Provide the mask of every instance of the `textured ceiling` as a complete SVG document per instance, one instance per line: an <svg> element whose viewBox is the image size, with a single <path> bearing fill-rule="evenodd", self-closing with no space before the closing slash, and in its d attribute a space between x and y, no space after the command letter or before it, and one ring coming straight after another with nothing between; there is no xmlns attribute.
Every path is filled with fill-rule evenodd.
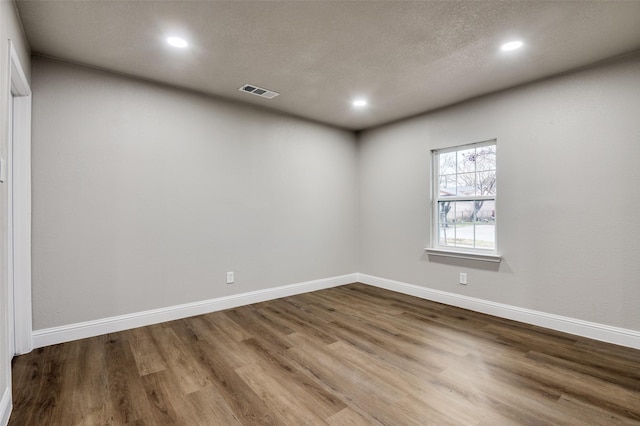
<svg viewBox="0 0 640 426"><path fill-rule="evenodd" d="M441 1L437 2L373 1L103 1L17 0L17 5L32 52L262 106L352 130L364 129L478 96L640 50L640 1L550 2ZM282 93L270 100L237 91L246 82ZM170 35L180 35L190 41L190 47L181 51L167 45L164 38ZM498 46L511 39L522 39L526 45L518 51L502 52ZM355 96L368 97L370 105L366 110L355 110L350 103Z"/></svg>

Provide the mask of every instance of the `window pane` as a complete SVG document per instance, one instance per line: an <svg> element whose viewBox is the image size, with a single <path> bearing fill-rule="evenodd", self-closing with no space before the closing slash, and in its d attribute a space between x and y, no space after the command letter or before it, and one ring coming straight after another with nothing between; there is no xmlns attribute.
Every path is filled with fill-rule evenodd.
<svg viewBox="0 0 640 426"><path fill-rule="evenodd" d="M469 149L457 151L457 169L458 173L475 172L475 167L476 149L474 148Z"/></svg>
<svg viewBox="0 0 640 426"><path fill-rule="evenodd" d="M477 195L496 195L496 171L489 171L487 172L481 172L477 174Z"/></svg>
<svg viewBox="0 0 640 426"><path fill-rule="evenodd" d="M487 200L482 202L477 214L476 229L476 248L487 249L495 249L495 226L496 222L495 207L495 200Z"/></svg>
<svg viewBox="0 0 640 426"><path fill-rule="evenodd" d="M453 202L438 202L438 208L439 216L438 220L439 226L439 245L453 245L455 237L455 211Z"/></svg>
<svg viewBox="0 0 640 426"><path fill-rule="evenodd" d="M456 152L449 152L445 153L439 154L439 175L456 174Z"/></svg>
<svg viewBox="0 0 640 426"><path fill-rule="evenodd" d="M450 202L444 201L438 203L439 218L438 235L439 245L466 248L495 249L495 200L481 200L479 201L454 201Z"/></svg>
<svg viewBox="0 0 640 426"><path fill-rule="evenodd" d="M488 146L477 148L476 153L476 171L487 171L496 169L496 145L492 145Z"/></svg>
<svg viewBox="0 0 640 426"><path fill-rule="evenodd" d="M474 201L463 201L461 202L456 202L455 208L456 210L456 228L455 245L461 247L474 248L474 232L475 234L473 217L474 213Z"/></svg>
<svg viewBox="0 0 640 426"><path fill-rule="evenodd" d="M457 183L455 175L451 175L447 176L443 176L440 178L439 197L446 197L453 196L457 195Z"/></svg>
<svg viewBox="0 0 640 426"><path fill-rule="evenodd" d="M477 222L495 222L495 200L485 200L483 201L476 201L478 209L476 216Z"/></svg>
<svg viewBox="0 0 640 426"><path fill-rule="evenodd" d="M459 196L476 196L476 190L475 173L464 173L457 175L457 192Z"/></svg>

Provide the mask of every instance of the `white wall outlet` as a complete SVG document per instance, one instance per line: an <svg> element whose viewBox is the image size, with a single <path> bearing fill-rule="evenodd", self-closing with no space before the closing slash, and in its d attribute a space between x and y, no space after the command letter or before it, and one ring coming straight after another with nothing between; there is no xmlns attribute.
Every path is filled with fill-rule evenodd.
<svg viewBox="0 0 640 426"><path fill-rule="evenodd" d="M233 284L234 282L234 272L232 271L228 271L226 275L226 280L227 284Z"/></svg>
<svg viewBox="0 0 640 426"><path fill-rule="evenodd" d="M467 285L467 273L460 273L459 276L459 283L463 285Z"/></svg>

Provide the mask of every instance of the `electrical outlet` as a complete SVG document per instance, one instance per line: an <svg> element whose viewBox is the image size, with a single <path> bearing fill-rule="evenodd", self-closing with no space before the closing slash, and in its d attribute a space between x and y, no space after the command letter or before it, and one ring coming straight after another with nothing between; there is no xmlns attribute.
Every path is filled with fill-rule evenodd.
<svg viewBox="0 0 640 426"><path fill-rule="evenodd" d="M228 273L227 271L227 276L226 278L227 284L233 284L234 282L234 273L233 271L229 271Z"/></svg>
<svg viewBox="0 0 640 426"><path fill-rule="evenodd" d="M460 273L459 276L459 283L463 285L467 285L467 273Z"/></svg>

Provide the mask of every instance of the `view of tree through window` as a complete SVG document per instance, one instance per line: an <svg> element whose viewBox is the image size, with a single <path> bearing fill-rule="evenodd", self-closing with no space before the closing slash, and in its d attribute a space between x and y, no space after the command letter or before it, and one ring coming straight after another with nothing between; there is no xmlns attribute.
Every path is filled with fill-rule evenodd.
<svg viewBox="0 0 640 426"><path fill-rule="evenodd" d="M435 205L435 215L437 219L437 245L446 248L456 247L489 250L496 250L496 142L492 141L484 143L468 145L445 150L434 151L437 176L434 183Z"/></svg>

